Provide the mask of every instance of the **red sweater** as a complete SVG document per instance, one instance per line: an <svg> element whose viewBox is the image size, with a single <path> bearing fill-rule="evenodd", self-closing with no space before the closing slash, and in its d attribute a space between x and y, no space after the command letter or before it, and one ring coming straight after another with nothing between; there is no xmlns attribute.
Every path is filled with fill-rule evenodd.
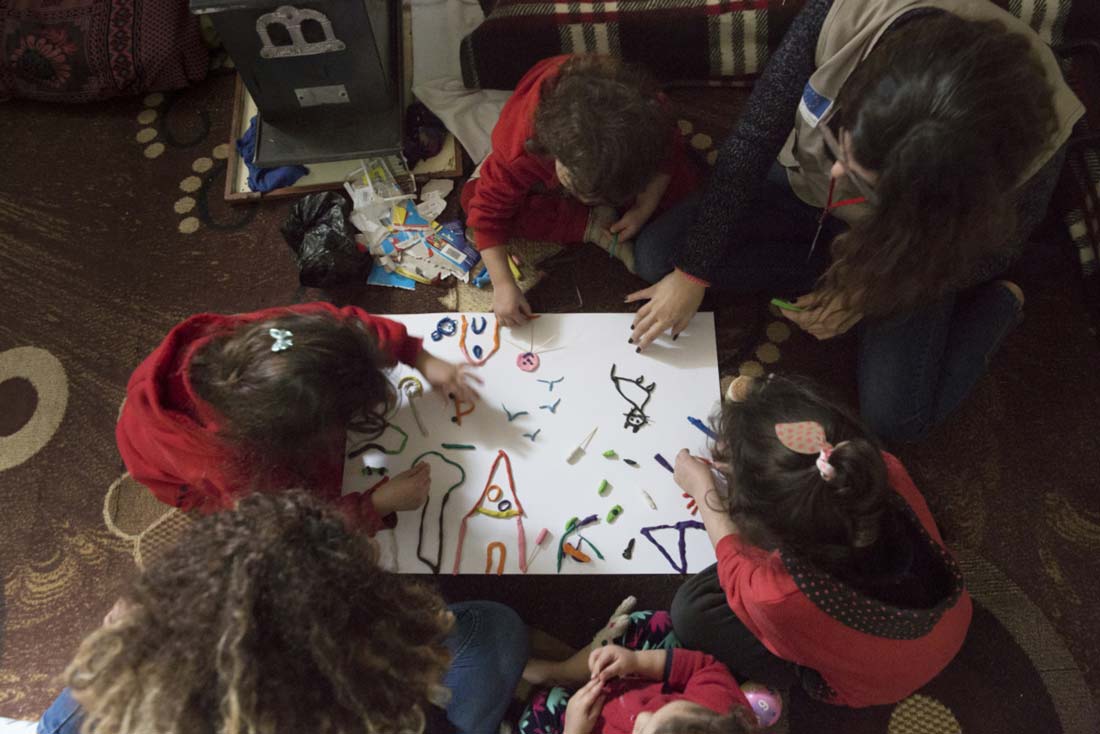
<svg viewBox="0 0 1100 734"><path fill-rule="evenodd" d="M492 151L482 165L476 191L467 209L467 224L476 232L476 245L480 251L504 244L510 236L513 220L523 207L524 199L534 186L540 185L547 191L559 190L563 187L556 177L554 158L533 155L527 151L526 142L533 137L534 113L540 101L543 82L556 78L561 66L572 56L560 55L540 61L526 73L503 108L491 135ZM698 172L688 159L678 129L669 131L672 143L669 161L663 169L671 178L658 211L679 200L698 187L700 180Z"/></svg>
<svg viewBox="0 0 1100 734"><path fill-rule="evenodd" d="M751 710L750 705L728 669L709 655L696 651L670 648L665 680L660 682L637 679L616 679L608 683L609 694L595 727L594 734L632 734L634 720L640 712L655 712L671 701L687 700L724 715L737 705Z"/></svg>
<svg viewBox="0 0 1100 734"><path fill-rule="evenodd" d="M221 420L216 410L195 393L190 382L189 365L193 355L215 335L247 323L273 318L288 313L329 313L335 318L353 318L362 321L375 335L380 349L394 360L413 366L421 350L421 339L409 337L403 324L371 315L356 307L337 308L329 303L311 303L234 315L200 314L190 317L172 329L162 343L140 364L129 380L126 399L115 431L119 451L132 477L148 487L161 502L183 509L209 512L232 507L238 497L249 489L251 477L242 474L236 449L218 436ZM375 511L368 495L355 493L341 498L344 443L340 443L331 456L318 456L316 476L319 485L309 489L336 503L352 519L372 533L385 524Z"/></svg>
<svg viewBox="0 0 1100 734"><path fill-rule="evenodd" d="M906 697L937 675L956 655L963 643L972 615L971 603L952 555L947 551L924 500L899 460L884 452L890 483L922 525L929 555L945 567L953 586L934 608L917 610L897 608L872 598L780 553L766 553L743 543L738 535L728 535L717 543L718 577L732 609L748 629L774 654L817 672L822 680L811 693L830 702L855 707L894 703Z"/></svg>

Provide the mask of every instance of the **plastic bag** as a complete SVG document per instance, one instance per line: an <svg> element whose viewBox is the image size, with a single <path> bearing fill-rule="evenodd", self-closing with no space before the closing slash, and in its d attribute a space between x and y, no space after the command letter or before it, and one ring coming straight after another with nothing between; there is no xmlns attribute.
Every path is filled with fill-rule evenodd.
<svg viewBox="0 0 1100 734"><path fill-rule="evenodd" d="M350 203L336 192L324 192L306 196L295 203L281 229L281 233L296 257L299 273L299 281L302 286L323 288L340 285L365 283L372 265L371 256L357 247L353 230L348 221Z"/></svg>

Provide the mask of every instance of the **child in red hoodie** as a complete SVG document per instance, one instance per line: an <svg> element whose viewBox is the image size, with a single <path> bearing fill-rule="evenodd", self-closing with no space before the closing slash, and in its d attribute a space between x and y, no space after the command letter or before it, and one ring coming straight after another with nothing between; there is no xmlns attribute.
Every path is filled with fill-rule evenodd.
<svg viewBox="0 0 1100 734"><path fill-rule="evenodd" d="M632 241L652 215L665 210L696 189L701 181L695 165L689 160L666 100L653 81L638 69L615 58L595 55L561 56L541 60L522 78L503 109L492 134L492 151L460 194L468 225L489 273L494 288L493 309L504 326L522 324L531 314L530 307L513 278L504 246L513 237L566 243L591 242L611 252L633 271Z"/></svg>
<svg viewBox="0 0 1100 734"><path fill-rule="evenodd" d="M684 644L708 652L729 665L736 674L780 689L800 682L810 695L826 702L856 707L895 703L925 685L953 659L965 640L973 609L958 564L944 544L925 501L899 460L882 450L858 420L801 381L774 376L756 381L742 376L734 385L734 401L725 403L715 449L718 471L683 450L677 457L674 479L696 502L717 556L717 564L693 577L679 590L672 606L673 627Z"/></svg>
<svg viewBox="0 0 1100 734"><path fill-rule="evenodd" d="M704 653L680 648L667 611L648 611L613 617L609 626L623 632L616 645L600 638L564 662L531 659L523 673L524 679L538 686L555 685L537 690L519 722L519 734L684 734L704 731L725 734L737 734L756 730L750 704L726 666Z"/></svg>
<svg viewBox="0 0 1100 734"><path fill-rule="evenodd" d="M398 361L417 368L436 389L468 401L477 397L465 368L438 359L422 348L421 339L408 336L404 325L351 307L338 308L328 303L311 303L235 315L197 314L178 324L132 374L116 431L118 449L132 477L150 488L159 500L181 509L209 512L232 507L241 495L254 491L302 487L337 504L351 520L372 533L393 523L392 512L422 506L430 488L430 468L422 463L371 491L341 496L345 445L349 430L377 439L387 426L385 415L396 396L383 370Z"/></svg>

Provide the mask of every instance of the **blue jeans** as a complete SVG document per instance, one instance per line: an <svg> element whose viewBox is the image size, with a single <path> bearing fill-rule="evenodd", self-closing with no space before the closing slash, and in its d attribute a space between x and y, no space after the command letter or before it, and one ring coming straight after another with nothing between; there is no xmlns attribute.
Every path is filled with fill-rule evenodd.
<svg viewBox="0 0 1100 734"><path fill-rule="evenodd" d="M1019 319L1019 305L1012 293L996 283L986 283L959 294L951 294L933 303L884 320L862 322L859 327L858 381L861 417L880 438L896 441L916 441L957 408L984 374L993 355ZM829 247L833 238L844 231L845 225L834 217L827 219L812 255L810 249L822 210L806 205L791 191L783 168L773 164L753 209L737 226L735 234L740 242L736 258L721 264L711 276L715 290L742 294L764 292L769 296L789 298L810 292L830 262ZM646 227L635 240L635 268L640 277L655 283L671 271L685 235L695 221L701 197L697 193L663 214Z"/></svg>
<svg viewBox="0 0 1100 734"><path fill-rule="evenodd" d="M443 681L452 692L452 700L447 709L447 717L461 734L496 734L508 707L529 655L527 628L519 616L510 608L497 602L476 601L453 604L449 607L456 617L456 624L446 643L452 655L452 664Z"/></svg>
<svg viewBox="0 0 1100 734"><path fill-rule="evenodd" d="M447 708L447 718L461 734L495 734L507 709L529 654L527 630L519 616L509 607L493 602L476 601L449 605L456 618L454 628L445 643L452 655L452 664L443 681L452 692L452 699ZM78 734L83 718L81 708L66 687L43 715L38 726L38 734Z"/></svg>

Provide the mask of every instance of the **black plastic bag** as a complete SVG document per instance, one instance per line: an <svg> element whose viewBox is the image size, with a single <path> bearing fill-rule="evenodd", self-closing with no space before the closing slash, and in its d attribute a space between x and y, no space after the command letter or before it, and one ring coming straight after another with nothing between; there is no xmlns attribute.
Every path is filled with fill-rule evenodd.
<svg viewBox="0 0 1100 734"><path fill-rule="evenodd" d="M360 251L356 245L354 229L347 219L352 205L344 198L333 191L307 195L295 203L281 229L281 233L296 257L299 273L299 281L302 286L324 288L341 285L364 284L372 266L372 260L368 253Z"/></svg>

